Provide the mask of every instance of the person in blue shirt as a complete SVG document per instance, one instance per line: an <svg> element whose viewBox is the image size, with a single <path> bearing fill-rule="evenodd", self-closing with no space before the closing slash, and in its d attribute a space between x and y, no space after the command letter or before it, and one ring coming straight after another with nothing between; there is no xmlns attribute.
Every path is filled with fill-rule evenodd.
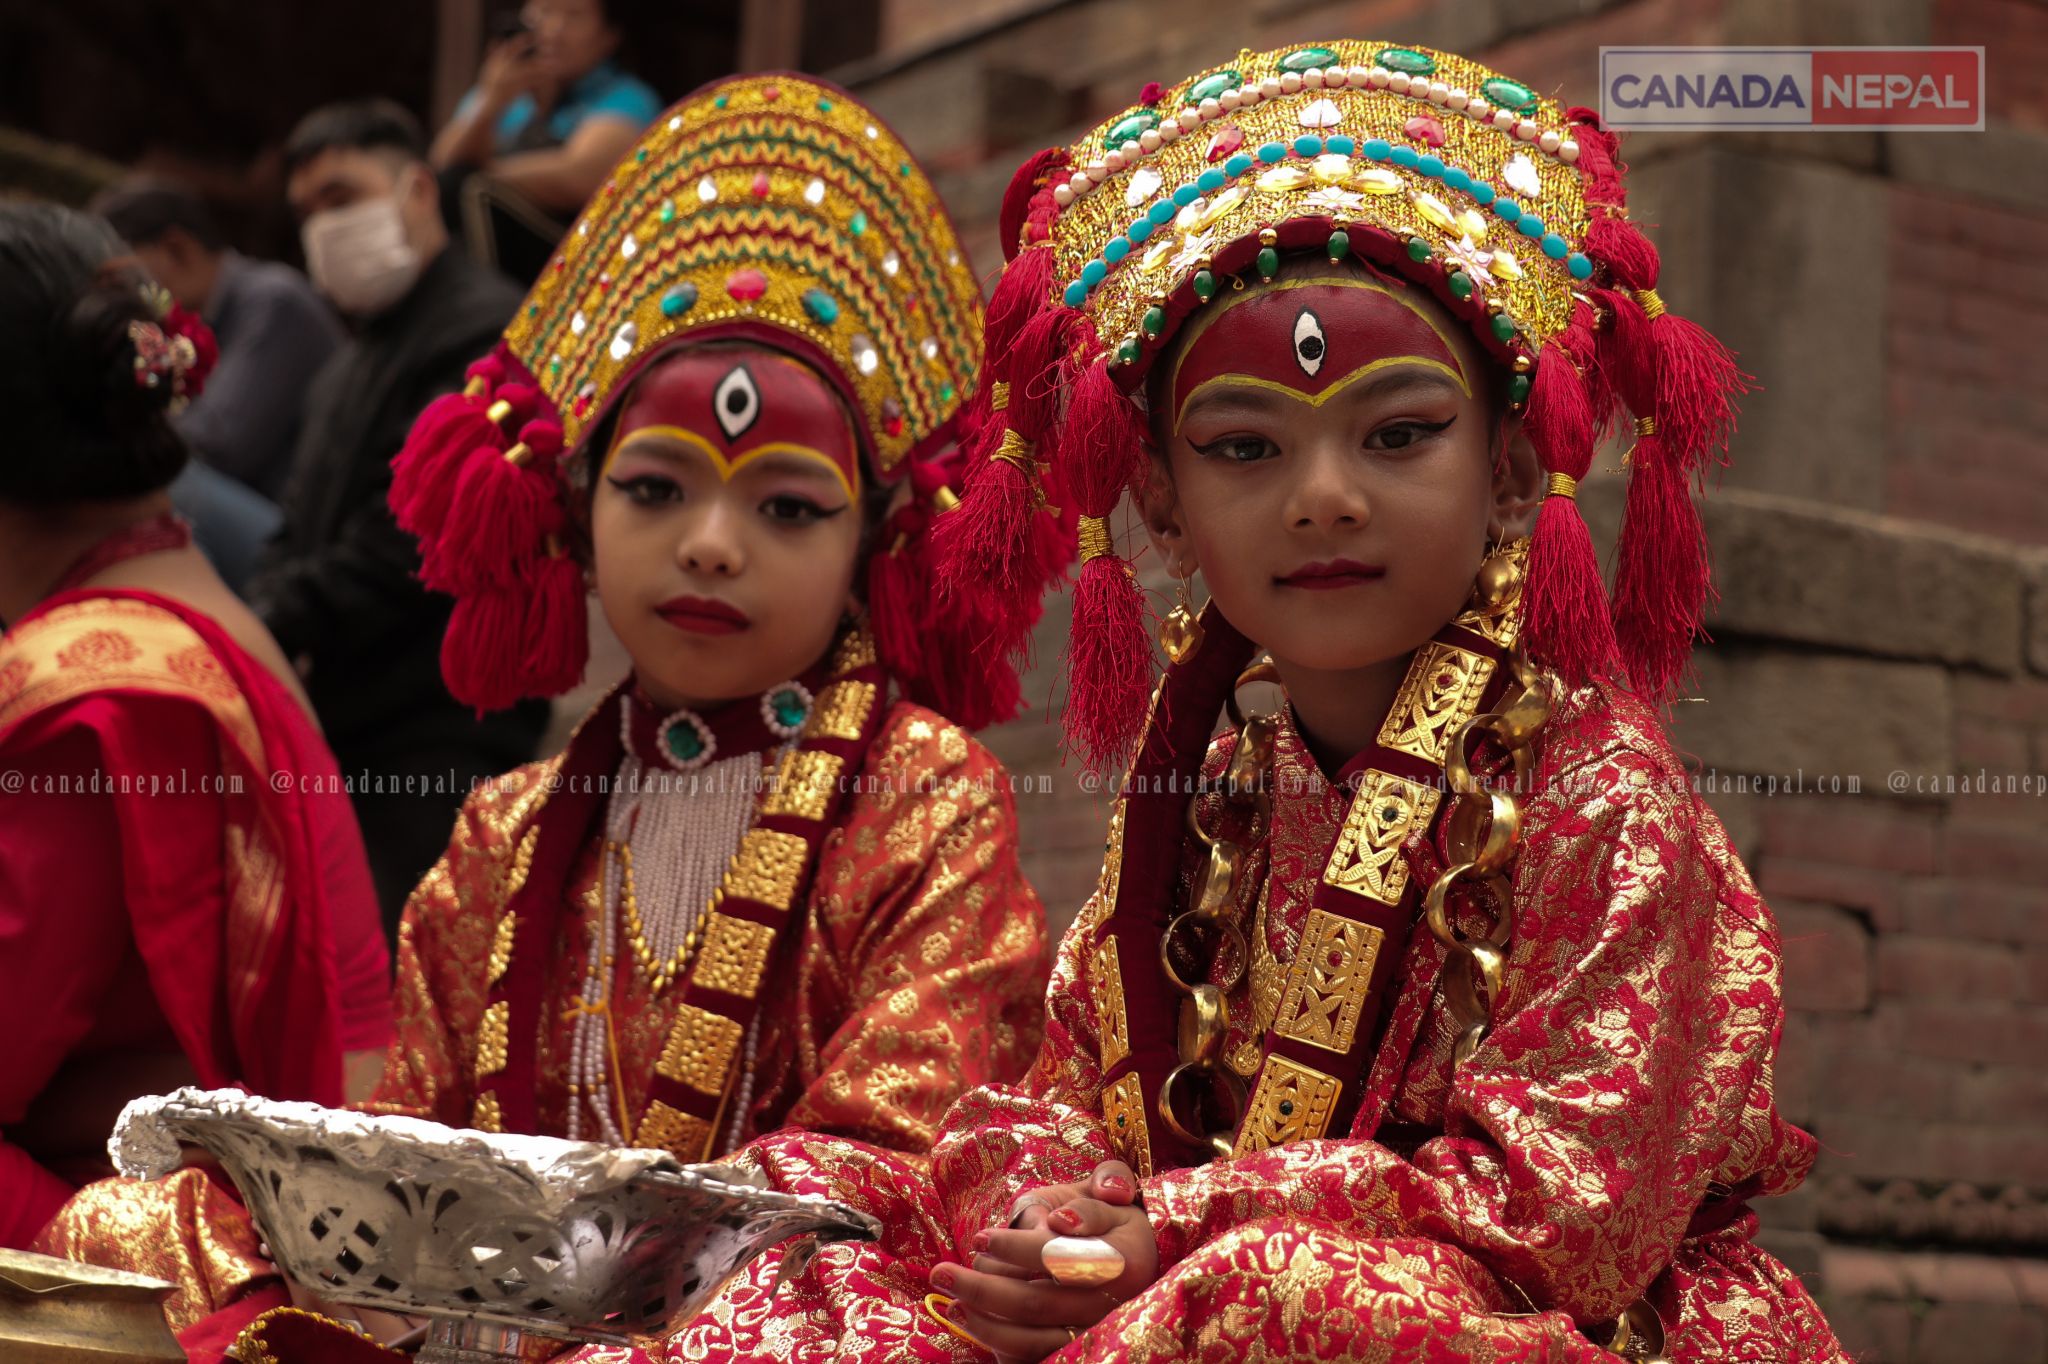
<svg viewBox="0 0 2048 1364"><path fill-rule="evenodd" d="M429 155L437 171L482 172L548 215L571 218L663 106L653 88L621 70L614 60L623 36L618 0L529 0L520 12L521 29L491 46L475 87L464 96L451 120L435 138Z"/></svg>

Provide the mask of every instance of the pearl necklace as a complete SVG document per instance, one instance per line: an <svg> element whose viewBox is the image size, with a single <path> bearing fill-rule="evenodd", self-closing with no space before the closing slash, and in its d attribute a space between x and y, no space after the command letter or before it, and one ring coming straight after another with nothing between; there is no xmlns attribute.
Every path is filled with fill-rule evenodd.
<svg viewBox="0 0 2048 1364"><path fill-rule="evenodd" d="M629 1122L616 1088L618 1046L609 1007L621 928L652 993L660 996L688 964L720 892L720 885L746 831L764 782L796 740L793 731L773 750L711 761L689 772L645 767L628 741L607 806L601 872L602 908L593 931L571 1039L568 1138L583 1140L585 1098L595 1122L595 1138L614 1145L627 1145ZM751 1097L753 1054L759 1019L747 1036L734 1132ZM631 697L622 696L622 731L630 714Z"/></svg>

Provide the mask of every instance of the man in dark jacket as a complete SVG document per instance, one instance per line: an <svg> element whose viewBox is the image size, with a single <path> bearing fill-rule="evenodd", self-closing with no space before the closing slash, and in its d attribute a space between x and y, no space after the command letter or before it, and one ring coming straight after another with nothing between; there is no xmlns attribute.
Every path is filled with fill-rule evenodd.
<svg viewBox="0 0 2048 1364"><path fill-rule="evenodd" d="M287 192L302 229L311 280L355 326L355 336L318 372L308 397L303 431L282 503L286 522L250 586L250 596L282 646L298 661L328 740L355 787L354 800L388 923L394 926L405 899L441 853L469 784L530 759L546 722L547 705L536 701L480 720L452 699L440 678L439 649L452 604L416 582L417 546L395 524L386 503L391 463L417 414L436 396L460 388L467 364L488 351L520 300L516 288L449 245L420 128L408 113L387 101L370 99L322 108L303 119L286 144Z"/></svg>

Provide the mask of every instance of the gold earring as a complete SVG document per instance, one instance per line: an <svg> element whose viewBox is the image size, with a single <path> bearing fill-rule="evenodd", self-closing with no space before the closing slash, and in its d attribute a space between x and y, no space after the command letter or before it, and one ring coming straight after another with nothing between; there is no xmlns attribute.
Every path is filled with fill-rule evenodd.
<svg viewBox="0 0 2048 1364"><path fill-rule="evenodd" d="M1177 582L1179 601L1160 624L1159 641L1172 664L1179 664L1196 652L1203 642L1204 632L1193 606L1187 578L1182 576Z"/></svg>
<svg viewBox="0 0 2048 1364"><path fill-rule="evenodd" d="M1475 605L1488 616L1500 615L1520 594L1524 579L1528 541L1524 539L1497 546L1491 546L1476 575L1473 594Z"/></svg>

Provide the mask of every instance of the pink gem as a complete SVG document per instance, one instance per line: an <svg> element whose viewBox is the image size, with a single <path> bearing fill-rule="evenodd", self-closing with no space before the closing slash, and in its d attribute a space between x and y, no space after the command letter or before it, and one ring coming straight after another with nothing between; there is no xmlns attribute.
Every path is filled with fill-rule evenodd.
<svg viewBox="0 0 2048 1364"><path fill-rule="evenodd" d="M1206 159L1212 163L1226 158L1234 153L1243 145L1244 135L1241 129L1234 125L1226 125L1216 130L1209 142L1206 153Z"/></svg>
<svg viewBox="0 0 2048 1364"><path fill-rule="evenodd" d="M772 84L763 87L761 93L764 100L773 101L779 98L780 91L778 86Z"/></svg>
<svg viewBox="0 0 2048 1364"><path fill-rule="evenodd" d="M736 300L746 302L758 300L765 294L768 284L766 276L758 269L747 267L733 272L726 281L726 288L729 295Z"/></svg>
<svg viewBox="0 0 2048 1364"><path fill-rule="evenodd" d="M757 173L751 183L750 189L754 197L764 199L769 195L771 186L768 174L764 171Z"/></svg>
<svg viewBox="0 0 2048 1364"><path fill-rule="evenodd" d="M1422 142L1432 148L1441 148L1445 142L1444 130L1438 119L1431 115L1424 114L1414 116L1407 120L1404 126L1404 133L1411 139Z"/></svg>

